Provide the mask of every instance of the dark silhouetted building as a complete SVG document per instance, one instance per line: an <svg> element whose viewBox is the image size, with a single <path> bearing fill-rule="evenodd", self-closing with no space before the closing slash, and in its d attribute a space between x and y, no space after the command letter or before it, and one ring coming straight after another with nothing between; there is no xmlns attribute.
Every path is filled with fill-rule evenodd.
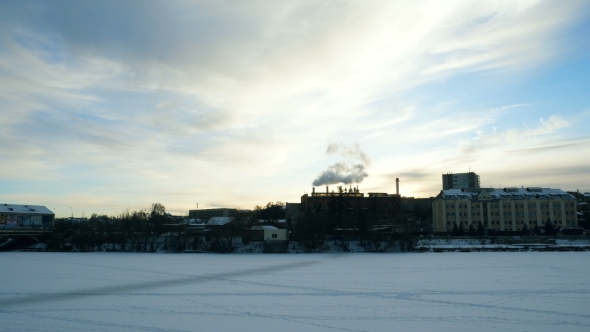
<svg viewBox="0 0 590 332"><path fill-rule="evenodd" d="M472 172L466 173L458 173L454 174L454 173L443 174L442 176L443 190L455 189L472 188L480 188L480 177L476 173Z"/></svg>

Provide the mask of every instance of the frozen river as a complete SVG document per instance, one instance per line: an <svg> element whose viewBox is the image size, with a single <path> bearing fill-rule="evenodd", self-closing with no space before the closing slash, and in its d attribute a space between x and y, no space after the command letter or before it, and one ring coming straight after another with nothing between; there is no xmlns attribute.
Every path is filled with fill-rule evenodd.
<svg viewBox="0 0 590 332"><path fill-rule="evenodd" d="M250 255L102 253L34 253L0 252L0 331L311 331L590 331L590 252L520 252L360 254L320 254Z"/></svg>

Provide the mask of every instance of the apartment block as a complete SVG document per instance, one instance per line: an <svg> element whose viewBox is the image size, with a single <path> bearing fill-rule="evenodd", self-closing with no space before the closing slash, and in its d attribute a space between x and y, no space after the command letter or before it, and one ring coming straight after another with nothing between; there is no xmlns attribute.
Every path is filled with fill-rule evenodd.
<svg viewBox="0 0 590 332"><path fill-rule="evenodd" d="M466 229L472 226L476 229L481 223L485 228L497 231L518 231L523 229L525 225L530 229L536 226L543 226L548 219L557 227L577 227L578 225L575 197L559 189L541 188L537 187L521 188L470 188L442 190L433 202L433 232L450 232L455 225L462 226Z"/></svg>

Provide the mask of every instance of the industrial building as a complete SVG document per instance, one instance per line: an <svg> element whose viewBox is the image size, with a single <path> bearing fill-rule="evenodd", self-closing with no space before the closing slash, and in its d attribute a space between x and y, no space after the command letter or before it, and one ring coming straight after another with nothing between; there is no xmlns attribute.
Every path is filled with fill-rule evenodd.
<svg viewBox="0 0 590 332"><path fill-rule="evenodd" d="M31 205L2 204L0 207L0 228L47 228L53 226L55 214L45 206Z"/></svg>
<svg viewBox="0 0 590 332"><path fill-rule="evenodd" d="M326 192L316 192L314 186L311 195L305 194L301 197L301 201L300 208L302 212L307 213L312 211L321 212L328 212L334 209L365 209L371 219L389 219L401 216L401 201L399 193L399 180L397 180L398 188L396 194L380 193L368 193L368 197L359 191L358 186L355 188L351 187L342 189L340 186L338 192L330 191L328 186L326 186Z"/></svg>
<svg viewBox="0 0 590 332"><path fill-rule="evenodd" d="M500 232L507 231L521 231L525 226L529 229L544 225L548 219L557 227L578 227L575 197L559 189L541 188L537 187L521 188L512 187L510 188L479 188L442 190L433 202L433 222L434 232L451 232L455 225L462 226L466 229L472 226L477 229L481 223L485 228Z"/></svg>
<svg viewBox="0 0 590 332"><path fill-rule="evenodd" d="M443 190L455 189L472 188L480 188L480 176L473 172L469 172L467 173L451 173L443 174L442 177Z"/></svg>
<svg viewBox="0 0 590 332"><path fill-rule="evenodd" d="M237 210L232 208L216 208L212 209L203 209L189 210L189 219L197 219L207 221L213 217L234 217Z"/></svg>

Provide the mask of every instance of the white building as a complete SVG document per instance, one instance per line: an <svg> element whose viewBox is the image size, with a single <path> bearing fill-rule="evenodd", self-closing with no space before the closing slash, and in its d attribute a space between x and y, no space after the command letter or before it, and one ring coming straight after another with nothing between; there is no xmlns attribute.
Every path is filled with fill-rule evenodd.
<svg viewBox="0 0 590 332"><path fill-rule="evenodd" d="M253 226L250 231L257 231L262 233L262 240L279 241L286 241L287 239L287 230L285 229L278 229L277 227L271 226ZM259 236L256 237L259 238Z"/></svg>
<svg viewBox="0 0 590 332"><path fill-rule="evenodd" d="M455 225L462 226L467 229L472 225L476 230L481 223L485 228L497 231L515 231L522 230L525 224L530 230L537 225L542 227L548 219L557 227L578 227L575 197L559 189L531 187L527 188L517 188L500 188L458 189L442 190L433 202L433 222L434 232L450 232Z"/></svg>

